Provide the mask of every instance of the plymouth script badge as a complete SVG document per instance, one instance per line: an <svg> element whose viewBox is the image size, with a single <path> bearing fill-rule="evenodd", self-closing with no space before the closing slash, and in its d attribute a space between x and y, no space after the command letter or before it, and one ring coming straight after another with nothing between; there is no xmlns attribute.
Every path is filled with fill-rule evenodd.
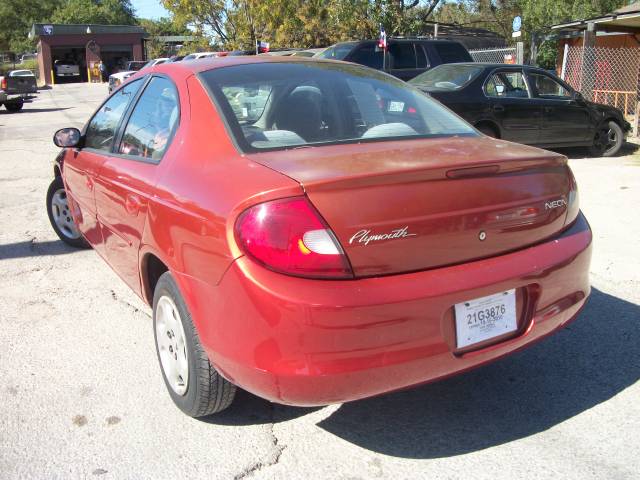
<svg viewBox="0 0 640 480"><path fill-rule="evenodd" d="M371 242L386 240L406 238L407 237L417 236L416 234L408 232L408 226L394 230L388 233L377 234L368 229L364 229L359 231L352 236L349 241L349 244L360 243L367 245Z"/></svg>

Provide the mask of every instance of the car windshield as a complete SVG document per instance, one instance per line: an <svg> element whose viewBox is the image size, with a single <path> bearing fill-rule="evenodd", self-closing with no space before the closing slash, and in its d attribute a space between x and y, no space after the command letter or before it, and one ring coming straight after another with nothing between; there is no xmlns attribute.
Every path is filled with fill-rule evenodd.
<svg viewBox="0 0 640 480"><path fill-rule="evenodd" d="M452 91L461 89L477 77L482 71L484 67L477 65L455 64L443 64L419 75L410 80L409 83L417 86L431 88L435 90L441 90Z"/></svg>
<svg viewBox="0 0 640 480"><path fill-rule="evenodd" d="M35 76L33 72L29 70L17 70L9 73L10 78L11 77L24 77L28 76L30 77Z"/></svg>
<svg viewBox="0 0 640 480"><path fill-rule="evenodd" d="M356 44L356 42L347 42L345 43L340 43L332 46L314 55L316 58L320 58L338 60L343 60L352 50Z"/></svg>
<svg viewBox="0 0 640 480"><path fill-rule="evenodd" d="M408 138L425 138L437 136L476 135L471 127L439 104L403 82L387 75L357 65L310 61L306 62L245 64L214 69L201 73L201 78L211 91L237 142L244 151L257 151L306 146Z"/></svg>

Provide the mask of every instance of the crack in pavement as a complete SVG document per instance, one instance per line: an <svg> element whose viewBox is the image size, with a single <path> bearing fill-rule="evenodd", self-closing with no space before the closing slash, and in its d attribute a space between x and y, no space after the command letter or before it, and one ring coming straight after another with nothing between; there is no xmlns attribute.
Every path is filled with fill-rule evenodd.
<svg viewBox="0 0 640 480"><path fill-rule="evenodd" d="M239 473L234 476L234 480L239 480L251 477L256 473L264 469L278 464L283 452L287 447L284 445L280 444L274 430L275 416L275 405L271 403L271 420L267 426L267 434L269 435L271 443L271 449L267 456L266 461L258 461L246 467Z"/></svg>
<svg viewBox="0 0 640 480"><path fill-rule="evenodd" d="M148 312L144 311L125 300L118 297L117 293L112 289L110 289L111 294L111 298L117 302L133 310L134 314L139 312L150 318L152 318L151 317Z"/></svg>

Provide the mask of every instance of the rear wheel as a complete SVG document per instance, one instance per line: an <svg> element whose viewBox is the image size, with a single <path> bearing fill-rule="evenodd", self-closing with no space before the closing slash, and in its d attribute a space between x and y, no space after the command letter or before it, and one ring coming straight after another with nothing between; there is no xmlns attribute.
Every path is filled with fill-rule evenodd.
<svg viewBox="0 0 640 480"><path fill-rule="evenodd" d="M24 102L23 100L19 100L17 101L7 102L4 104L6 109L10 112L17 112L21 110L23 108Z"/></svg>
<svg viewBox="0 0 640 480"><path fill-rule="evenodd" d="M176 284L170 272L165 272L159 279L154 292L153 311L154 334L157 353L164 381L170 396L178 408L191 417L201 417L222 411L231 405L237 388L221 376L211 364L200 342L189 312Z"/></svg>
<svg viewBox="0 0 640 480"><path fill-rule="evenodd" d="M591 156L609 157L616 155L622 146L624 139L624 135L621 127L614 121L609 121L604 123L599 127L594 136L594 141L592 147L590 147L590 152Z"/></svg>
<svg viewBox="0 0 640 480"><path fill-rule="evenodd" d="M47 213L51 224L55 232L61 240L70 245L79 248L87 248L88 244L81 235L72 217L67 198L67 196L62 179L59 175L51 183L47 191L46 200Z"/></svg>

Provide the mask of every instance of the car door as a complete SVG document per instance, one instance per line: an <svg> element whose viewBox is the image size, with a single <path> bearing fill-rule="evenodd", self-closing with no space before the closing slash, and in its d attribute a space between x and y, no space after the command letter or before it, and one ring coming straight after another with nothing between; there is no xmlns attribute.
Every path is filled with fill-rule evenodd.
<svg viewBox="0 0 640 480"><path fill-rule="evenodd" d="M125 113L141 84L139 79L125 86L107 100L94 115L84 130L81 148L72 149L65 157L63 172L63 178L68 196L71 202L71 209L78 228L88 241L98 252L103 253L102 244L102 236L97 224L97 214L94 187L101 167L112 148L118 127Z"/></svg>
<svg viewBox="0 0 640 480"><path fill-rule="evenodd" d="M535 144L540 142L541 106L532 100L529 87L525 79L521 68L502 68L493 71L486 80L483 89L488 101L485 114L499 125L502 139L527 144Z"/></svg>
<svg viewBox="0 0 640 480"><path fill-rule="evenodd" d="M171 142L179 122L180 112L178 90L168 77L153 75L146 84L125 119L112 153L103 162L96 184L96 196L97 216L104 240L106 256L111 266L131 288L140 293L140 283L138 263L138 254L145 223L151 191L158 179L160 163Z"/></svg>
<svg viewBox="0 0 640 480"><path fill-rule="evenodd" d="M526 73L534 96L534 100L542 108L541 135L541 144L558 145L584 142L592 136L590 116L586 104L575 99L572 90L562 85L560 81L545 72L537 70L530 70Z"/></svg>

